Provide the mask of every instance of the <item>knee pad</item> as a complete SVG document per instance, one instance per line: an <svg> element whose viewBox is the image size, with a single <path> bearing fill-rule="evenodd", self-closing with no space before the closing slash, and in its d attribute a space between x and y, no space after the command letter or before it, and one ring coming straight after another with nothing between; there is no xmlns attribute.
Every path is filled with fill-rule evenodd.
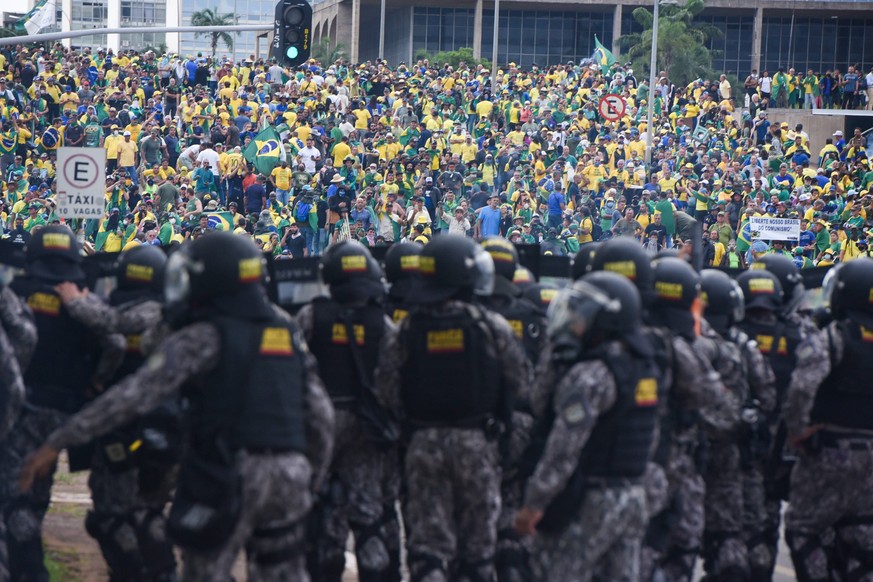
<svg viewBox="0 0 873 582"><path fill-rule="evenodd" d="M809 534L786 529L785 536L786 542L789 547L798 582L823 582L828 579L829 564L828 553L819 535ZM810 560L818 551L819 555L818 561L823 563L817 564L814 572Z"/></svg>
<svg viewBox="0 0 873 582"><path fill-rule="evenodd" d="M110 580L128 580L132 582L144 580L144 566L133 526L125 516L89 511L85 520L85 528L88 534L97 541L110 572Z"/></svg>
<svg viewBox="0 0 873 582"><path fill-rule="evenodd" d="M492 582L493 577L494 557L489 557L483 559L474 561L466 560L459 560L454 570L454 575L451 579L463 582Z"/></svg>
<svg viewBox="0 0 873 582"><path fill-rule="evenodd" d="M153 578L166 572L171 572L175 575L176 561L172 546L166 536L165 525L165 518L162 512L157 509L153 508L139 511L134 514L134 528L142 557L149 576Z"/></svg>
<svg viewBox="0 0 873 582"><path fill-rule="evenodd" d="M435 571L440 572L445 576L447 569L445 561L438 557L422 551L410 550L408 554L407 560L410 573L410 582L420 582L426 578L430 573Z"/></svg>
<svg viewBox="0 0 873 582"><path fill-rule="evenodd" d="M383 537L384 533L383 526L387 521L384 517L372 524L366 526L356 523L349 523L354 534L355 544L355 552L359 569L374 572L384 571L390 565L390 558L388 549Z"/></svg>

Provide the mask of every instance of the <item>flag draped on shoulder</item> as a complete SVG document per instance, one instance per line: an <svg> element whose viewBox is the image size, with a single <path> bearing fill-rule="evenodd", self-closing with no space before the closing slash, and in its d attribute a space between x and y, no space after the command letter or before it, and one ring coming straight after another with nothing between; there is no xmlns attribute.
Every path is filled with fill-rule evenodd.
<svg viewBox="0 0 873 582"><path fill-rule="evenodd" d="M616 59L612 52L602 45L595 34L595 48L592 57L599 66L604 70L612 68L616 61Z"/></svg>
<svg viewBox="0 0 873 582"><path fill-rule="evenodd" d="M269 126L257 134L250 144L243 151L243 155L247 161L253 164L257 172L265 175L269 175L278 163L285 158L284 148L279 135L275 128Z"/></svg>
<svg viewBox="0 0 873 582"><path fill-rule="evenodd" d="M42 30L55 24L56 20L56 0L40 0L36 5L19 20L15 24L16 31L20 33L26 33L33 36Z"/></svg>

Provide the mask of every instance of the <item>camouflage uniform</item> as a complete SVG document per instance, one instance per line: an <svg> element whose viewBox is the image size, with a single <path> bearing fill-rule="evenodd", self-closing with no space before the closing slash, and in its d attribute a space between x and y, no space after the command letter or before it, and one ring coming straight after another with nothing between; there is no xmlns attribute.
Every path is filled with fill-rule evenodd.
<svg viewBox="0 0 873 582"><path fill-rule="evenodd" d="M501 473L498 443L479 429L435 427L415 430L408 444L405 460L407 494L404 515L409 527L407 542L411 579L415 581L440 582L448 580L490 580L493 575L499 512ZM527 401L529 370L522 350L509 324L501 316L482 310L495 342L485 346L499 362L503 377L503 388L515 396L517 401ZM376 371L376 389L381 402L401 418L405 418L401 398L402 368L408 356L407 347L398 340L400 335L388 336L382 352L385 356ZM441 316L456 317L466 313L467 304L451 301L434 307L422 307L421 311ZM401 323L400 334L410 325L408 317Z"/></svg>
<svg viewBox="0 0 873 582"><path fill-rule="evenodd" d="M29 308L9 288L1 288L0 293L0 391L0 437L5 437L14 422L25 396L25 390L22 373L29 363L37 338L37 331ZM0 580L9 580L9 575L5 520L0 515Z"/></svg>
<svg viewBox="0 0 873 582"><path fill-rule="evenodd" d="M355 411L339 409L335 410L334 455L329 473L329 487L339 499L329 500L322 496L318 503L325 506L313 518L322 520L318 527L324 535L318 541L321 567L328 580L339 580L343 571L346 544L350 530L354 534L356 557L359 569L365 575L387 571L392 562L389 547L399 547L399 529L396 533L398 539L392 543L384 538L391 533L385 529L392 521L387 511L394 512L395 497L391 499L390 487L386 488L384 476L397 452L395 447L379 448L367 435ZM312 341L314 318L312 305L306 305L297 313L296 320L308 342ZM384 319L386 337L396 334L396 325L386 315ZM354 366L350 360L343 365Z"/></svg>
<svg viewBox="0 0 873 582"><path fill-rule="evenodd" d="M763 571L769 562L768 553L755 550L750 542L761 538L767 517L763 464L771 441L766 419L773 416L777 400L774 372L751 338L735 327L731 332L731 341L739 347L749 391L744 404L743 420L739 442L740 464L740 475L742 486L742 525L743 539L747 549L747 558L750 571Z"/></svg>
<svg viewBox="0 0 873 582"><path fill-rule="evenodd" d="M166 536L164 507L169 499L166 494L144 499L139 493L139 470L135 463L130 468L119 470L111 467L102 448L98 446L93 459L88 482L92 493L93 509L86 519L86 529L98 542L111 573L111 579L124 579L142 575L148 580L168 579L175 574L176 563L171 544ZM120 333L125 335L128 342L135 341L141 345L141 335L152 329L162 327L162 304L154 300L136 301L111 307L90 294L66 303L67 310L74 318L103 333Z"/></svg>
<svg viewBox="0 0 873 582"><path fill-rule="evenodd" d="M50 503L54 469L46 476L36 480L31 491L22 494L18 489L17 484L20 471L29 455L58 427L69 417L69 412L30 404L28 395L14 426L0 446L0 491L7 533L6 539L9 549L10 564L13 578L40 579L47 576L44 564L41 529L44 518ZM101 354L91 379L94 386L102 386L112 375L122 360L124 352L124 338L117 334L102 334L98 332ZM35 353L45 355L32 362L32 366L51 366L50 354L62 349L74 349L69 346L52 346L38 338ZM75 386L85 394L89 386Z"/></svg>
<svg viewBox="0 0 873 582"><path fill-rule="evenodd" d="M242 514L231 538L216 550L205 552L184 550L184 580L226 580L241 548L245 547L249 558L249 579L270 580L308 580L303 561L299 527L290 527L303 519L311 504L311 491L321 485L327 470L333 443L333 409L317 374L317 364L308 352L304 355L307 374L305 392L308 453L252 454L243 450L237 453L237 467L243 481ZM151 410L182 387L189 380L214 368L219 361L221 344L216 327L212 323L203 322L190 325L171 335L136 373L126 378L51 434L46 443L58 449L85 442ZM281 561L258 562L257 555L272 552L278 548L287 549ZM270 529L280 533L257 535Z"/></svg>
<svg viewBox="0 0 873 582"><path fill-rule="evenodd" d="M705 494L704 565L707 573L720 580L745 580L749 574L747 551L743 536L743 483L741 474L739 433L734 433L709 438L709 462L703 475L706 487ZM742 350L744 346L722 338L703 320L704 335L712 340L717 349L717 356L713 362L725 385L739 401L744 403L749 401L748 374Z"/></svg>
<svg viewBox="0 0 873 582"><path fill-rule="evenodd" d="M778 491L778 481L784 481L784 477L780 477L780 473L787 474L790 465L774 460L782 458L784 443L777 442L781 417L782 398L787 390L787 386L779 386L777 378L776 383L777 397L773 412L768 418L771 442L769 457L759 462L760 471L750 473L745 480L744 489L755 507L762 503L764 510L763 520L754 521L753 515L748 515L752 521L746 523L746 541L753 582L771 580L778 553L779 530L782 517L782 500ZM792 313L783 316L779 321L784 325L796 328L803 339L819 335L818 329L810 319L796 313Z"/></svg>
<svg viewBox="0 0 873 582"><path fill-rule="evenodd" d="M869 502L873 494L873 432L824 422L820 431L806 442L791 475L790 502L785 517L785 535L799 580L803 582L833 579L867 581L873 580L873 513ZM819 407L820 392L829 376L842 366L859 364L847 359L848 345L836 322L826 327L827 335L811 334L798 349L797 367L792 376L784 407L784 418L789 439L799 437L813 422L813 405ZM869 382L869 378L858 378L861 383ZM834 547L830 542L829 537L833 537Z"/></svg>
<svg viewBox="0 0 873 582"><path fill-rule="evenodd" d="M645 488L641 483L597 483L596 478L587 489L577 515L565 530L555 533L540 533L534 540L531 561L537 580L560 582L585 582L595 577L605 580L633 582L639 579L639 555L646 524ZM617 392L614 380L606 365L598 360L578 363L558 383L555 393L555 419L546 447L534 473L527 483L524 507L543 511L563 489L576 468L585 445L600 416L610 411L616 402Z"/></svg>
<svg viewBox="0 0 873 582"><path fill-rule="evenodd" d="M692 422L674 418L674 434L668 435L661 433L659 439L669 439L669 453L663 469L668 483L668 489L663 512L649 515L656 523L651 523L641 560L641 579L649 580L656 568L660 568L669 581L683 581L691 579L697 554L700 552L704 525L704 507L705 487L697 465L699 437L698 425L709 432L723 434L732 430L738 419L739 405L736 399L724 386L719 375L710 365L716 356L716 348L711 339L700 337L690 341L679 336L672 336L672 345L674 364L668 375L670 384L669 403L662 403L661 414L697 418ZM661 483L657 470L651 470L647 476L647 484ZM648 497L657 498L656 494L650 493ZM667 447L663 442L658 449Z"/></svg>

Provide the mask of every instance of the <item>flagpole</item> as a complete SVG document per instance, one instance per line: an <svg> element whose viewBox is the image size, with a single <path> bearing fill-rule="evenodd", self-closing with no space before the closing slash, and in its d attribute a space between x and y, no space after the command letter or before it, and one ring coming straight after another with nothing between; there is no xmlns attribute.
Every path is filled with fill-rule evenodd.
<svg viewBox="0 0 873 582"><path fill-rule="evenodd" d="M646 145L646 153L645 160L650 177L652 172L652 162L654 129L653 126L653 108L655 96L655 87L657 63L657 50L659 19L659 0L654 0L652 43L652 47L650 63L650 69L649 88L647 108Z"/></svg>

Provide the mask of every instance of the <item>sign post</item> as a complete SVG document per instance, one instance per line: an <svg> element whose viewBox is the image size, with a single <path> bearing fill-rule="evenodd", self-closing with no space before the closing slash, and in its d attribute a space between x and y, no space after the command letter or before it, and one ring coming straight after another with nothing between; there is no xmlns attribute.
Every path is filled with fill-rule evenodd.
<svg viewBox="0 0 873 582"><path fill-rule="evenodd" d="M86 148L64 147L57 150L57 213L59 217L67 219L76 218L102 218L105 210L105 184L106 150L102 148Z"/></svg>
<svg viewBox="0 0 873 582"><path fill-rule="evenodd" d="M608 121L617 121L625 115L626 107L626 103L622 96L615 94L606 94L598 101L598 111L603 118Z"/></svg>

